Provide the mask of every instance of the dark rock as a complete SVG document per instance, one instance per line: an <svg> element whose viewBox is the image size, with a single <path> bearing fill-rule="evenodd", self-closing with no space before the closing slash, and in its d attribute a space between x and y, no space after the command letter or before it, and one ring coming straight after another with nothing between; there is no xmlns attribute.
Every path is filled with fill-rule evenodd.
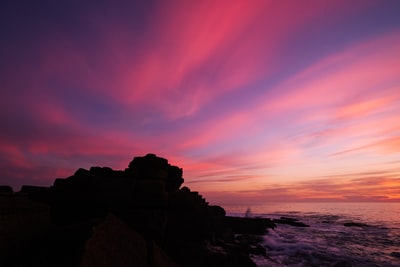
<svg viewBox="0 0 400 267"><path fill-rule="evenodd" d="M339 261L332 266L334 267L353 267L353 264L350 262L343 260L341 260Z"/></svg>
<svg viewBox="0 0 400 267"><path fill-rule="evenodd" d="M210 213L214 216L220 217L223 218L226 214L226 213L225 209L219 206L209 206L209 208L208 208Z"/></svg>
<svg viewBox="0 0 400 267"><path fill-rule="evenodd" d="M184 181L183 177L182 179L183 172L184 171L180 168L176 166L171 166L171 164L168 168L168 172L167 187L168 192L172 192L176 191L180 188Z"/></svg>
<svg viewBox="0 0 400 267"><path fill-rule="evenodd" d="M167 181L168 177L168 167L169 165L167 160L163 158L158 157L153 154L148 154L143 157L135 157L129 164L128 170L132 175L134 177L140 179L154 179Z"/></svg>
<svg viewBox="0 0 400 267"><path fill-rule="evenodd" d="M34 240L47 232L51 225L50 207L45 204L35 202L25 197L15 195L11 196L0 196L0 252L1 266L13 266L12 263L16 259L20 259L21 248L29 246L32 242Z"/></svg>
<svg viewBox="0 0 400 267"><path fill-rule="evenodd" d="M247 253L244 253L243 248L238 246L234 248L230 248L227 246L224 247L208 246L206 250L201 254L201 258L196 259L197 264L192 264L189 266L197 266L218 267L222 266L231 267L255 267L257 266L249 257Z"/></svg>
<svg viewBox="0 0 400 267"><path fill-rule="evenodd" d="M108 215L104 221L93 229L93 234L87 242L84 251L81 262L81 267L106 267L110 266L129 267L133 266L140 267L174 267L178 265L172 261L167 254L153 242L147 241L138 233L131 228L121 220L112 215Z"/></svg>
<svg viewBox="0 0 400 267"><path fill-rule="evenodd" d="M310 226L306 224L298 221L298 219L285 217L281 217L280 219L273 219L273 222L277 224L281 224L290 225L296 227L308 227Z"/></svg>
<svg viewBox="0 0 400 267"><path fill-rule="evenodd" d="M183 172L181 168L174 166L170 165L166 159L158 157L153 154L148 154L143 157L135 157L129 164L127 171L129 173L134 177L140 179L152 179L164 181L166 184L166 188L168 192L172 192L178 190L184 181L182 177Z"/></svg>
<svg viewBox="0 0 400 267"><path fill-rule="evenodd" d="M235 233L248 234L256 234L260 235L265 234L267 229L271 228L275 228L276 226L272 220L266 218L248 217L234 217L226 216L224 219L224 224L226 228L231 228Z"/></svg>
<svg viewBox="0 0 400 267"><path fill-rule="evenodd" d="M237 234L264 234L267 228L272 228L276 226L270 219L254 218L239 218L227 217L224 208L217 206L212 206L197 192L181 186L184 180L182 168L170 165L166 159L160 158L153 154L149 154L143 157L135 157L126 170L116 170L106 167L92 167L88 170L80 168L70 177L56 179L50 188L30 186L24 186L18 194L13 194L8 187L1 187L7 196L0 195L3 199L18 197L24 201L20 209L15 209L15 220L22 217L24 223L37 220L51 229L31 230L35 235L22 245L29 235L22 231L20 236L17 228L22 226L22 221L15 223L13 215L8 216L16 228L9 226L0 229L12 229L10 237L0 244L7 250L17 248L18 253L11 253L9 259L17 256L19 260L9 266L87 266L175 266L173 262L189 267L206 266L255 266L248 254L263 254L262 247L258 245L259 241L254 237L236 239ZM36 213L29 217L25 211L40 210L39 206L46 209L45 213ZM13 205L7 205L1 211L5 214L13 212ZM18 240L12 247L7 240ZM47 216L47 222L40 221L41 216ZM128 255L135 255L134 260Z"/></svg>
<svg viewBox="0 0 400 267"><path fill-rule="evenodd" d="M293 218L281 216L280 219L283 220L287 221L296 222L299 220L295 218Z"/></svg>
<svg viewBox="0 0 400 267"><path fill-rule="evenodd" d="M13 193L13 190L11 186L4 185L0 185L0 196L3 195L13 195L14 191Z"/></svg>
<svg viewBox="0 0 400 267"><path fill-rule="evenodd" d="M266 255L266 249L261 245L260 244L263 240L263 239L260 235L248 234L239 234L241 235L237 235L235 240L235 244L240 247L242 251L245 251L250 254L259 255Z"/></svg>
<svg viewBox="0 0 400 267"><path fill-rule="evenodd" d="M342 224L347 227L368 227L368 225L363 223L351 222L346 223Z"/></svg>
<svg viewBox="0 0 400 267"><path fill-rule="evenodd" d="M38 186L23 185L18 193L18 194L22 195L26 195L39 194L45 192L46 192L50 189L48 187Z"/></svg>
<svg viewBox="0 0 400 267"><path fill-rule="evenodd" d="M114 175L114 171L111 168L107 167L101 167L95 166L97 167L91 167L89 171L89 173L90 173L94 175L105 177L112 177Z"/></svg>
<svg viewBox="0 0 400 267"><path fill-rule="evenodd" d="M203 241L213 239L219 232L225 211L221 208L217 208L213 206L209 206L203 197L196 192L191 191L187 187L183 187L182 189L170 194L168 208L168 220L166 226L166 234L165 238L166 248L170 253L176 257L181 254L181 251L186 250L188 247L194 250L201 250ZM185 253L189 256L189 252Z"/></svg>
<svg viewBox="0 0 400 267"><path fill-rule="evenodd" d="M225 243L221 244L222 247L233 254L241 253L257 255L266 255L266 249L260 245L255 243L251 244L252 245L248 244L240 243Z"/></svg>
<svg viewBox="0 0 400 267"><path fill-rule="evenodd" d="M45 231L31 239L27 242L15 248L6 260L7 264L1 265L12 267L30 266L53 267L79 267L85 242L89 237L91 232L92 226L97 223L88 221L66 225L58 226L53 225Z"/></svg>

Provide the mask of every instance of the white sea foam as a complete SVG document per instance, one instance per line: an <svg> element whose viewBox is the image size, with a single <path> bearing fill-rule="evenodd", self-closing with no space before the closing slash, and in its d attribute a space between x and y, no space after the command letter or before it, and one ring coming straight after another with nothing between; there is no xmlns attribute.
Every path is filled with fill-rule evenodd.
<svg viewBox="0 0 400 267"><path fill-rule="evenodd" d="M258 207L252 207L252 211L255 216L261 216L271 218L278 218L282 216L294 218L309 225L309 228L299 228L288 225L279 225L274 230L270 230L264 237L263 244L267 250L267 257L254 256L253 260L260 266L329 266L342 267L380 266L391 267L400 266L400 203L374 205L374 203L350 204L345 206L341 203L336 205L332 203L315 204L311 203L293 204L284 203L281 208L275 204L276 211L271 210L271 205L266 208ZM347 227L343 225L348 222L362 223L359 226ZM237 210L233 210L238 215Z"/></svg>

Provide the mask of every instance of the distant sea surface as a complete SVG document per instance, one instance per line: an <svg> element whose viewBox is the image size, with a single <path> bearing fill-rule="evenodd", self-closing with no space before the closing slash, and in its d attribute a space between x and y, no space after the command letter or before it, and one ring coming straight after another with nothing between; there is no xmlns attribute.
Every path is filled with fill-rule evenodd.
<svg viewBox="0 0 400 267"><path fill-rule="evenodd" d="M279 224L274 230L270 230L263 238L263 245L267 250L266 257L257 256L253 257L258 266L296 266L300 267L311 266L356 267L367 266L381 266L396 267L400 266L400 203L269 203L264 205L250 206L234 206L227 205L223 206L229 215L243 216L249 207L252 216L271 218L291 217L311 226L306 228L302 228ZM343 226L349 222L363 224L366 226Z"/></svg>

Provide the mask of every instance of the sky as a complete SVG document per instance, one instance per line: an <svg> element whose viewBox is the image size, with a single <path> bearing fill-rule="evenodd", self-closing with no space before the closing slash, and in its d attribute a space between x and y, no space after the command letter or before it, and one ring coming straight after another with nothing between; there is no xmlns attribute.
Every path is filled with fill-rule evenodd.
<svg viewBox="0 0 400 267"><path fill-rule="evenodd" d="M79 167L108 166L114 169L125 169L133 157L153 153L184 169L185 186L201 193L211 204L260 204L275 201L400 201L400 15L400 1L339 0L331 1L220 0L124 1L21 1L0 1L0 184L10 184L17 192L23 184L51 186L55 178L71 176Z"/></svg>

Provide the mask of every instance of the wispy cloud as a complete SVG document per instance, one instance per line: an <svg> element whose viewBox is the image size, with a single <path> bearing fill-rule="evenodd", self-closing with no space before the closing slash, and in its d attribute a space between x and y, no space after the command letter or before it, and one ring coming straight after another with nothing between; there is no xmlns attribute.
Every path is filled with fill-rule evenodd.
<svg viewBox="0 0 400 267"><path fill-rule="evenodd" d="M340 185L320 179L325 175L347 175L359 171L386 171L399 154L400 77L399 26L382 19L375 9L386 9L385 18L391 18L392 10L377 1L337 1L331 2L311 1L309 5L271 1L228 1L173 2L156 4L132 3L116 6L104 3L92 8L64 3L50 16L40 5L2 17L10 28L4 31L5 41L1 43L0 82L0 136L1 182L19 185L29 180L50 183L56 176L72 174L75 168L103 165L124 169L132 156L152 152L168 158L170 162L184 168L186 182L195 189L206 192L221 191L235 199L259 200L266 195L273 199L294 199L323 198L353 198L357 193L347 180ZM373 195L361 189L359 197L396 196L386 184L397 182L384 175L385 183L377 183ZM363 189L367 184L356 183ZM375 26L365 30L367 24Z"/></svg>
<svg viewBox="0 0 400 267"><path fill-rule="evenodd" d="M296 182L288 184L283 182L276 184L271 183L263 188L253 190L241 191L224 190L218 191L211 191L204 194L213 202L229 204L232 199L240 199L246 204L265 204L269 202L284 201L343 201L400 201L400 177L399 170L396 172L389 172L383 171L379 173L362 174L344 174L326 178L322 178Z"/></svg>

